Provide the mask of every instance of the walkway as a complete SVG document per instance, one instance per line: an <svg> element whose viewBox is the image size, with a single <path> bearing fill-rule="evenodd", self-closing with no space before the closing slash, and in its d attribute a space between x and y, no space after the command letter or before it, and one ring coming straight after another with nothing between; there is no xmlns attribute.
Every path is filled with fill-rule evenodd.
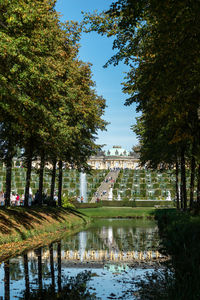
<svg viewBox="0 0 200 300"><path fill-rule="evenodd" d="M110 200L108 199L109 193L109 189L110 191L111 186L113 186L119 174L120 170L116 170L118 171L110 171L102 182L98 189L97 190L95 194L96 195L92 197L91 203L95 203L97 200L98 197L101 200Z"/></svg>

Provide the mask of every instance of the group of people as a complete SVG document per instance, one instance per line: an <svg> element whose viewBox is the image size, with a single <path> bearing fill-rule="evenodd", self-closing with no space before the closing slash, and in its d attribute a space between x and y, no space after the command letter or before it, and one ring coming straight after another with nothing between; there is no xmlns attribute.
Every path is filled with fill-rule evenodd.
<svg viewBox="0 0 200 300"><path fill-rule="evenodd" d="M20 198L20 195L18 193L12 192L10 198L11 206L23 206L24 204L24 195L23 193ZM4 206L5 204L5 194L2 190L2 192L0 192L0 202L1 206Z"/></svg>
<svg viewBox="0 0 200 300"><path fill-rule="evenodd" d="M24 199L25 197L23 193L21 196L17 193L16 192L12 192L10 198L10 202L11 206L24 206ZM29 206L35 205L39 204L39 190L37 190L37 191L34 196L33 196L32 192L29 192L28 205ZM5 194L2 190L0 193L0 205L3 206L5 205ZM43 193L42 198L42 202L44 202L44 200L47 196L47 194L45 193ZM54 201L57 201L57 196L55 193L54 197Z"/></svg>
<svg viewBox="0 0 200 300"><path fill-rule="evenodd" d="M104 180L104 182L109 183L107 182L114 183L114 178L113 180L112 176L109 177Z"/></svg>
<svg viewBox="0 0 200 300"><path fill-rule="evenodd" d="M24 195L23 193L20 198L20 195L17 193L12 193L11 198L10 196L11 205L14 206L23 206L24 204Z"/></svg>

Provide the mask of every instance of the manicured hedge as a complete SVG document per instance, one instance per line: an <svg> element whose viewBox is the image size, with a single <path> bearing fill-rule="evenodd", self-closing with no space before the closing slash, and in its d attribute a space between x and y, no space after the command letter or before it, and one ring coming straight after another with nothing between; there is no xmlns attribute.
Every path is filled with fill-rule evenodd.
<svg viewBox="0 0 200 300"><path fill-rule="evenodd" d="M165 201L149 200L145 201L140 200L136 201L132 201L134 202L136 207L148 207L163 206L174 206L174 202L172 201Z"/></svg>
<svg viewBox="0 0 200 300"><path fill-rule="evenodd" d="M103 200L105 201L101 201L102 206L113 207L133 207L135 206L134 202L135 204L135 201L109 201Z"/></svg>
<svg viewBox="0 0 200 300"><path fill-rule="evenodd" d="M72 202L76 208L95 208L100 207L103 205L100 203L84 203Z"/></svg>
<svg viewBox="0 0 200 300"><path fill-rule="evenodd" d="M137 201L108 201L104 200L97 203L83 203L73 202L76 208L89 208L106 207L153 207L157 206L160 207L169 206L173 207L174 205L173 201L158 201L154 200L144 201L141 200Z"/></svg>

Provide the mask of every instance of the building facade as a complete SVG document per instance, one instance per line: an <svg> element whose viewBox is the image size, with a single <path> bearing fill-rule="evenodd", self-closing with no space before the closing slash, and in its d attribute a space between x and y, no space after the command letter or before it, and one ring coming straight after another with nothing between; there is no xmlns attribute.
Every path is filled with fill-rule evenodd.
<svg viewBox="0 0 200 300"><path fill-rule="evenodd" d="M93 169L101 169L99 170L106 169L118 169L116 168L124 169L128 168L129 169L138 169L139 167L139 156L135 153L131 153L120 146L113 146L113 148L108 150L104 152L102 152L95 156L91 156L88 162L88 163L92 168Z"/></svg>

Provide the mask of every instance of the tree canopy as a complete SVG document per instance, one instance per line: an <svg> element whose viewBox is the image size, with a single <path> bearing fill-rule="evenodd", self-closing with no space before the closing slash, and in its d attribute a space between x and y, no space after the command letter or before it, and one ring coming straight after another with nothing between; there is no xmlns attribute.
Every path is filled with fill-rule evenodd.
<svg viewBox="0 0 200 300"><path fill-rule="evenodd" d="M14 154L13 150L16 146L24 149L24 155L30 168L32 159L44 156L46 161L54 159L61 160L74 165L79 168L83 167L87 168L87 158L99 148L95 142L97 131L105 129L106 122L102 118L105 107L105 100L96 94L95 87L92 77L90 64L82 62L78 57L80 33L82 29L80 25L75 22L60 22L59 14L55 10L55 0L36 0L4 1L0 0L0 45L1 49L0 58L0 133L2 141L1 146L1 157L6 163L11 160ZM6 161L4 153L12 153Z"/></svg>
<svg viewBox="0 0 200 300"><path fill-rule="evenodd" d="M176 1L170 0L163 2L156 0L145 0L141 1L119 0L112 3L109 10L98 14L85 14L84 21L87 31L93 30L108 36L114 36L113 48L117 52L104 66L111 64L117 65L122 60L130 67L125 79L123 90L128 96L125 105L137 104L137 108L142 114L133 128L139 139L141 146L141 163L155 168L162 164L170 164L176 161L178 157L187 158L188 164L193 160L199 164L200 160L199 150L200 124L198 113L200 105L200 90L199 81L200 75L199 44L200 30L198 13L200 9L200 3L196 1Z"/></svg>

